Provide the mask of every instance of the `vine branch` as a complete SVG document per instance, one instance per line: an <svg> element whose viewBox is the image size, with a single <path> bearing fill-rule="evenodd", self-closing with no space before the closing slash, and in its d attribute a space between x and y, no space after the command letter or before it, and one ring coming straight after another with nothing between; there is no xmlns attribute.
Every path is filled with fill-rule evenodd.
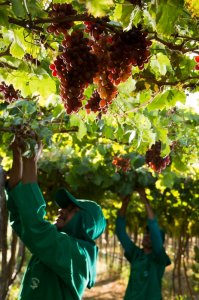
<svg viewBox="0 0 199 300"><path fill-rule="evenodd" d="M10 55L10 51L11 43L6 50L0 53L0 57L1 57L5 56Z"/></svg>
<svg viewBox="0 0 199 300"><path fill-rule="evenodd" d="M160 87L165 85L168 86L175 86L181 83L184 83L188 81L195 80L199 80L199 74L198 76L188 77L187 78L171 82L167 81L165 81L157 80L151 77L146 76L142 76L143 79L147 79L148 81L156 84ZM192 82L192 83L187 84L186 87L193 86L193 84L197 84Z"/></svg>
<svg viewBox="0 0 199 300"><path fill-rule="evenodd" d="M6 5L10 5L10 1L5 1L1 3L0 2L0 6Z"/></svg>
<svg viewBox="0 0 199 300"><path fill-rule="evenodd" d="M42 30L42 28L37 26L37 25L42 24L54 23L57 24L65 22L82 21L88 21L95 22L96 20L96 18L92 16L89 16L84 14L80 14L78 15L73 16L69 16L62 18L40 18L33 20L28 20L22 19L24 20L19 20L15 18L11 17L9 17L9 23L24 27L24 28L29 29ZM117 31L117 27L110 24L109 24L105 21L104 21L97 19L97 21L102 23L108 28L113 31ZM122 28L120 27L118 26L118 28Z"/></svg>
<svg viewBox="0 0 199 300"><path fill-rule="evenodd" d="M18 70L18 68L13 66L9 64L4 62L0 62L0 68L8 68L14 70Z"/></svg>

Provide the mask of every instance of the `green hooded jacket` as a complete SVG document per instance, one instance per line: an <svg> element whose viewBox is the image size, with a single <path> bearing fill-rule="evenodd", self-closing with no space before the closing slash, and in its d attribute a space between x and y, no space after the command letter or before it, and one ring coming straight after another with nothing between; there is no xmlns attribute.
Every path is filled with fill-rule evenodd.
<svg viewBox="0 0 199 300"><path fill-rule="evenodd" d="M58 232L56 226L44 219L46 213L45 211L46 205L41 192L37 183L32 183L24 184L20 183L8 193L8 198L7 205L10 212L10 220L12 227L33 255L29 263L21 285L19 300L72 300L81 299L84 291L86 287L90 288L94 285L96 278L96 265L98 249L94 241L104 231L106 223L99 205L92 201L86 200L77 200L83 202L83 208L73 217L69 223L69 227L73 229L73 233L69 235L65 232Z"/></svg>
<svg viewBox="0 0 199 300"><path fill-rule="evenodd" d="M130 263L131 267L130 275L125 295L123 300L162 300L161 289L161 284L162 278L164 274L165 269L171 262L163 246L163 237L160 230L156 219L150 220L149 218L147 222L148 223L149 231L152 244L152 252L148 254L145 253L144 250L136 246L130 238L126 232L126 227L125 218L121 216L118 216L116 222L116 233L123 247L125 252L125 256Z"/></svg>

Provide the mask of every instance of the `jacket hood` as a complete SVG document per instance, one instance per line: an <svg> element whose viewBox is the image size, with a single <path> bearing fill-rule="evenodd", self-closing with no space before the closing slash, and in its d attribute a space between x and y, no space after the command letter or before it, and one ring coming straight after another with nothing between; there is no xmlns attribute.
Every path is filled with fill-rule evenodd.
<svg viewBox="0 0 199 300"><path fill-rule="evenodd" d="M76 213L70 221L66 224L62 230L72 236L87 241L92 241L98 238L102 234L105 229L106 225L106 221L103 214L100 206L94 201L81 199L77 199L73 196L65 189L61 187L56 194L56 202L61 208L65 208L72 202L79 207L80 207L80 211Z"/></svg>
<svg viewBox="0 0 199 300"><path fill-rule="evenodd" d="M96 202L88 200L77 199L68 192L65 188L61 188L56 195L56 202L61 208L65 208L72 202L81 209L72 217L72 219L60 230L75 238L79 240L78 241L84 249L87 259L89 274L89 280L87 286L89 288L95 285L96 277L96 266L98 254L98 249L94 241L96 239L102 234L105 229L106 225L106 221L103 214L100 206Z"/></svg>

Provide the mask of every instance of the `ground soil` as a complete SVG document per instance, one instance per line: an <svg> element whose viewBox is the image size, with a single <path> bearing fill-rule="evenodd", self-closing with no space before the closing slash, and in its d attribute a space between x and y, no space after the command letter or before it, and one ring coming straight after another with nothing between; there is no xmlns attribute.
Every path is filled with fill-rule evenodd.
<svg viewBox="0 0 199 300"><path fill-rule="evenodd" d="M104 263L100 262L98 266L98 273L97 280L95 286L91 289L87 289L84 294L83 300L123 300L126 287L126 283L125 283L124 279L120 278L119 275L116 275L107 270L106 266Z"/></svg>

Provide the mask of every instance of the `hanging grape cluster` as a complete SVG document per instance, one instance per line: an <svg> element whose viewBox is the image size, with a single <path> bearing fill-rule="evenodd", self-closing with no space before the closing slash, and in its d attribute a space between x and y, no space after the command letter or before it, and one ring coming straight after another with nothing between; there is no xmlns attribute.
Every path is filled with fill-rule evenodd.
<svg viewBox="0 0 199 300"><path fill-rule="evenodd" d="M61 4L57 3L52 5L52 9L48 12L49 17L54 18L60 19L63 18L73 15L76 15L77 11L73 9L72 5L70 4ZM52 23L47 29L48 33L52 33L56 35L59 35L60 33L67 34L68 30L73 26L73 22L66 22L64 21L60 23Z"/></svg>
<svg viewBox="0 0 199 300"><path fill-rule="evenodd" d="M85 106L85 107L87 111L87 113L90 113L90 111L97 112L106 112L107 110L107 104L106 100L102 99L101 98L97 90L95 90L92 95L88 102Z"/></svg>
<svg viewBox="0 0 199 300"><path fill-rule="evenodd" d="M21 97L19 90L15 90L12 84L8 85L4 82L1 82L0 87L0 93L4 94L3 95L4 100L9 103L11 103L17 100Z"/></svg>
<svg viewBox="0 0 199 300"><path fill-rule="evenodd" d="M96 56L90 52L91 48L88 44L89 40L83 36L83 31L77 30L70 35L66 35L62 43L63 47L63 52L59 54L54 62L50 67L53 70L52 75L58 77L61 83L60 90L61 97L65 108L68 114L78 111L82 105L82 101L84 97L83 93L85 88L91 83L93 82L93 77L97 71L98 65Z"/></svg>
<svg viewBox="0 0 199 300"><path fill-rule="evenodd" d="M62 50L50 67L53 76L57 76L60 81L60 92L63 103L67 113L77 112L82 106L82 100L84 100L84 90L88 85L93 83L97 86L91 98L85 106L87 112L101 112L106 113L108 107L118 94L118 84L127 80L132 74L132 67L137 65L141 71L144 67L144 64L148 62L150 54L149 49L151 41L146 39L147 33L143 31L141 27L134 28L127 32L121 30L111 31L110 26L106 26L107 18L97 18L90 21L84 21L85 27L72 32L70 35L68 31L73 25L71 22L62 22L58 24L54 23L48 27L48 31L57 35L61 33L64 35L60 49ZM74 16L76 13L71 4L53 4L48 16L55 18L61 18L69 16Z"/></svg>
<svg viewBox="0 0 199 300"><path fill-rule="evenodd" d="M195 70L199 71L199 55L198 55L194 57L194 59L196 63Z"/></svg>
<svg viewBox="0 0 199 300"><path fill-rule="evenodd" d="M158 141L156 143L152 145L150 149L146 152L146 157L145 155L146 162L153 170L159 173L160 173L171 163L170 156L168 155L164 157L161 157L161 143L162 142Z"/></svg>
<svg viewBox="0 0 199 300"><path fill-rule="evenodd" d="M116 169L116 171L117 173L120 169L123 172L127 172L131 169L130 158L120 157L116 157L112 160L112 164L115 165Z"/></svg>

